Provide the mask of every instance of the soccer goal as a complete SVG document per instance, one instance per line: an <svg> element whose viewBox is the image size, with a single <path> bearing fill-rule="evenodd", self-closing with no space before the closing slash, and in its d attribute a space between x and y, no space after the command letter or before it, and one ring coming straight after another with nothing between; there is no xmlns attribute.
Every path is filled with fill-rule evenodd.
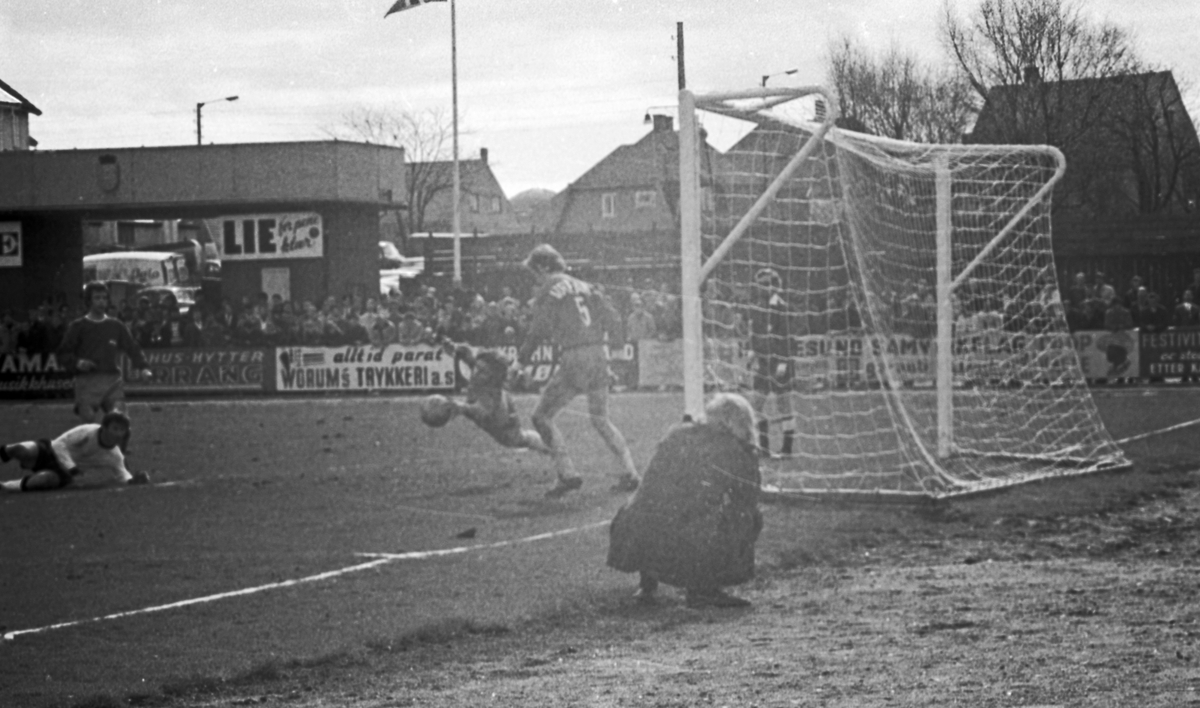
<svg viewBox="0 0 1200 708"><path fill-rule="evenodd" d="M1086 385L1058 295L1051 245L1051 195L1066 166L1062 154L1051 146L917 145L836 129L837 102L824 88L808 87L680 96L680 204L686 413L699 416L706 391L750 389L752 360L747 329L756 306L756 276L771 268L782 282L788 314L780 336L792 365L786 390L768 398L764 416L774 424L795 424L793 453L764 462L764 484L788 492L892 499L958 496L1044 478L1119 468L1130 464L1105 429ZM727 146L712 147L718 124L738 126Z"/></svg>

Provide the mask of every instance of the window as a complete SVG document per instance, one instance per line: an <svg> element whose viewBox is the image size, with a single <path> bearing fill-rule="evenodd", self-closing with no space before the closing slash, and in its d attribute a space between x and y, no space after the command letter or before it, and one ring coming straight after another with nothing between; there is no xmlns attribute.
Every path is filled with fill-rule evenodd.
<svg viewBox="0 0 1200 708"><path fill-rule="evenodd" d="M497 196L493 196L491 199L491 213L500 213L502 210L501 199Z"/></svg>
<svg viewBox="0 0 1200 708"><path fill-rule="evenodd" d="M653 207L655 203L656 193L653 191L637 191L635 194L635 207L640 208Z"/></svg>
<svg viewBox="0 0 1200 708"><path fill-rule="evenodd" d="M479 213L479 199L477 195L471 194L467 194L467 200L469 208L472 213Z"/></svg>
<svg viewBox="0 0 1200 708"><path fill-rule="evenodd" d="M606 193L602 195L602 218L611 218L616 216L616 193Z"/></svg>

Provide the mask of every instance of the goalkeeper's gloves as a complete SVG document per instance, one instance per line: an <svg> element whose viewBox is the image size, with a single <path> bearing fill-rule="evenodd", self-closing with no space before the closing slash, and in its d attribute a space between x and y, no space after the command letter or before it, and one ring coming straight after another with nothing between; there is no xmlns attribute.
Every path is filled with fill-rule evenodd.
<svg viewBox="0 0 1200 708"><path fill-rule="evenodd" d="M142 485L150 483L150 477L148 472L144 471L133 472L127 483L130 485Z"/></svg>

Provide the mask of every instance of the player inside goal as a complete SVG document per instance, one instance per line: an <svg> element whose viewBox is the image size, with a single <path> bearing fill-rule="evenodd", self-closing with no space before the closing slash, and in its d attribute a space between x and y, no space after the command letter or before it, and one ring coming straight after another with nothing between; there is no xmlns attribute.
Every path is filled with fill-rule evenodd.
<svg viewBox="0 0 1200 708"><path fill-rule="evenodd" d="M764 482L797 492L897 498L956 496L1047 477L1123 467L1129 464L1104 427L1086 385L1059 300L1050 239L1051 194L1065 167L1061 153L1049 147L915 144L876 138L833 128L837 103L823 88L759 89L703 96L680 92L680 162L685 358L685 407L693 414L703 407L704 391L753 389L755 370L749 324L785 312L787 320L770 328L785 362L764 413L770 449L783 451L767 464ZM765 272L779 279L781 303L767 305L755 292ZM710 146L718 126L734 126L737 134L720 150Z"/></svg>

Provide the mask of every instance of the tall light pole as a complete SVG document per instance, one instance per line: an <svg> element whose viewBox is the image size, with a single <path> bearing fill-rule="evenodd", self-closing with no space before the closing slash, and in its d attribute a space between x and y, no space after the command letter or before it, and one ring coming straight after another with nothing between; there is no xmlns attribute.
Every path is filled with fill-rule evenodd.
<svg viewBox="0 0 1200 708"><path fill-rule="evenodd" d="M201 110L204 105L221 101L236 101L239 97L234 95L218 99L213 99L203 102L196 103L196 143L198 146L202 144L202 117Z"/></svg>
<svg viewBox="0 0 1200 708"><path fill-rule="evenodd" d="M457 72L456 8L454 0L450 0L452 65L452 101L453 123L453 177L452 210L454 257L454 281L457 285L462 283L461 253L460 190L461 192L459 157L458 105ZM416 7L426 3L445 0L396 0L385 14L385 18L392 14Z"/></svg>
<svg viewBox="0 0 1200 708"><path fill-rule="evenodd" d="M799 69L791 69L785 71L767 75L763 75L761 81L761 87L765 88L767 83L768 79L773 77L785 75L793 75L797 73Z"/></svg>
<svg viewBox="0 0 1200 708"><path fill-rule="evenodd" d="M456 10L454 0L450 0L452 51L452 97L453 129L453 172L452 217L454 257L454 273L453 280L456 285L461 285L462 281L461 252L460 193L461 193L459 153L458 103L457 76Z"/></svg>

